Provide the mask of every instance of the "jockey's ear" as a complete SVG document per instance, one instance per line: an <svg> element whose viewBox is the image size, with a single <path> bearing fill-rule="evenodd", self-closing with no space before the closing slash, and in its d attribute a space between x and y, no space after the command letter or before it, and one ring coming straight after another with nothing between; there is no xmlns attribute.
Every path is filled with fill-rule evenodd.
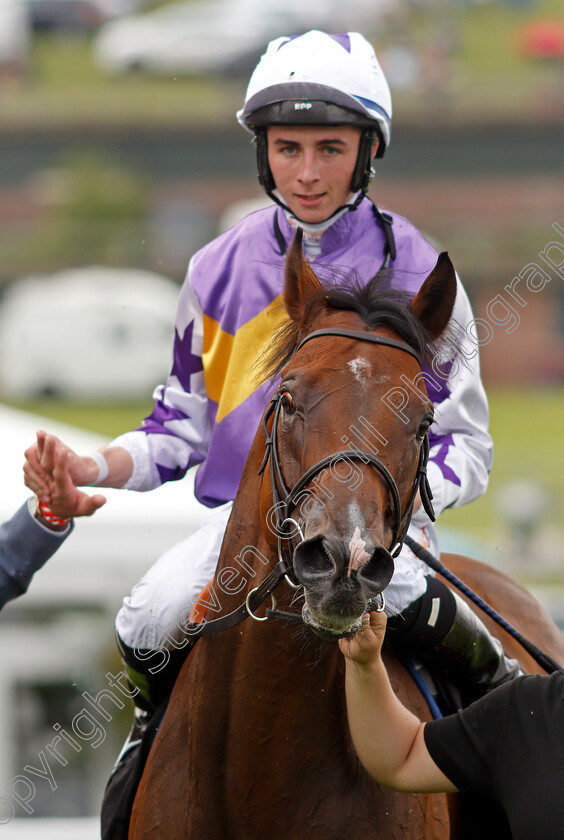
<svg viewBox="0 0 564 840"><path fill-rule="evenodd" d="M291 319L298 324L302 324L307 303L314 296L319 295L323 290L319 280L305 258L302 247L303 230L299 228L287 253L285 264L285 283L283 297L286 309Z"/></svg>
<svg viewBox="0 0 564 840"><path fill-rule="evenodd" d="M453 311L456 295L457 282L454 267L446 251L439 255L436 265L424 282L419 291L410 304L412 311L434 339L438 338L444 331L449 322Z"/></svg>

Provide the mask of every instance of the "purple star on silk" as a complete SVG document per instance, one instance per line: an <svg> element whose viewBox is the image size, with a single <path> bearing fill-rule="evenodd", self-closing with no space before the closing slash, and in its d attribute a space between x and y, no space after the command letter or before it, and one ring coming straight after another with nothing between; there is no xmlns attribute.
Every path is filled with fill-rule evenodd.
<svg viewBox="0 0 564 840"><path fill-rule="evenodd" d="M446 435L439 438L429 433L429 438L430 448L440 441L443 443L437 453L433 453L431 460L438 465L445 478L457 486L461 486L461 482L459 478L454 472L446 463L446 458L450 447L455 445L452 435Z"/></svg>
<svg viewBox="0 0 564 840"><path fill-rule="evenodd" d="M171 421L182 421L187 419L189 415L165 405L162 400L156 401L151 415L144 419L143 423L139 430L149 434L167 434L172 436L176 436L176 432L167 428L165 424Z"/></svg>
<svg viewBox="0 0 564 840"><path fill-rule="evenodd" d="M185 330L182 340L175 328L173 364L170 374L176 376L182 386L186 391L190 391L190 376L193 374L203 370L203 367L201 358L193 354L191 350L194 322L191 322Z"/></svg>
<svg viewBox="0 0 564 840"><path fill-rule="evenodd" d="M189 463L186 469L180 467L172 468L167 467L160 464L156 464L162 484L171 481L180 480L186 474L187 468L191 465Z"/></svg>

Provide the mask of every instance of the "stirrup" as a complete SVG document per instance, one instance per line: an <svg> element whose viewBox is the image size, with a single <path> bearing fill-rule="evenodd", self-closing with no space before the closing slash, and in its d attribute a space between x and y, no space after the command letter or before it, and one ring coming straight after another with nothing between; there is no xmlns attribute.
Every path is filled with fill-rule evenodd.
<svg viewBox="0 0 564 840"><path fill-rule="evenodd" d="M131 750L136 749L142 742L143 736L152 718L152 712L145 711L136 706L134 709L134 716L132 725L128 735L117 757L111 772L110 778L122 763Z"/></svg>

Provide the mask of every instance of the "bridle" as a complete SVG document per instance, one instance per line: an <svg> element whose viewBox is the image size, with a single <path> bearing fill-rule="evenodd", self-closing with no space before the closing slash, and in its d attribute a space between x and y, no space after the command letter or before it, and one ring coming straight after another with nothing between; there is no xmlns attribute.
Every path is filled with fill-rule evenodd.
<svg viewBox="0 0 564 840"><path fill-rule="evenodd" d="M232 628L249 617L260 622L271 618L303 623L303 618L298 614L277 610L273 592L284 579L296 587L291 578L293 574L291 555L287 560L283 555L282 540L286 540L291 549L291 537L288 531L288 524L293 523L301 533L299 524L290 516L300 494L314 478L326 467L345 457L359 460L376 468L385 481L392 501L394 521L393 534L389 551L392 557L397 557L405 540L412 551L432 568L448 580L519 642L522 646L549 674L563 667L522 635L424 548L406 535L418 489L426 513L432 521L436 519L432 504L432 495L427 476L427 463L429 455L428 435L423 438L418 465L409 501L402 514L397 485L392 475L382 462L370 452L354 449L343 450L321 459L304 473L290 490L285 483L280 465L277 438L277 430L283 392L279 391L272 399L263 419L265 438L265 454L259 473L263 474L269 462L272 491L277 519L279 561L261 583L249 592L243 604L228 614L212 620L199 623L192 622L185 626L187 633L193 640ZM420 363L420 359L415 350L406 343L380 335L361 331L331 328L314 331L306 336L294 350L293 357L306 342L320 336L342 336L396 348L408 353ZM263 619L255 615L255 611L270 596L272 603ZM384 601L378 608L370 602L367 608L383 610ZM266 424L273 415L271 432Z"/></svg>
<svg viewBox="0 0 564 840"><path fill-rule="evenodd" d="M292 560L292 539L288 526L292 523L300 531L299 524L290 517L300 495L322 470L344 458L358 460L377 469L386 484L391 499L394 525L391 543L389 550L391 557L396 557L400 552L408 530L416 495L419 489L423 507L431 520L436 521L432 503L432 494L427 477L427 463L429 455L429 445L427 435L423 438L418 465L409 501L402 513L399 491L395 480L383 462L370 452L358 449L344 449L323 458L307 470L290 489L286 486L280 463L278 445L278 423L281 410L282 391L277 391L263 417L263 427L265 435L265 453L259 472L262 476L269 465L278 539L278 562L261 584L249 592L244 603L227 615L198 624L193 622L186 625L187 634L193 639L221 632L234 626L249 617L261 622L267 619L255 616L255 610L270 596L272 607L266 611L266 617L302 622L301 616L295 614L277 610L273 592L283 579L296 589L300 587L294 580ZM405 342L368 332L335 328L327 328L313 331L304 337L292 354L292 359L306 342L321 336L347 337L353 339L392 347L408 353L421 364L419 356L415 350ZM268 430L268 420L273 417L271 431Z"/></svg>
<svg viewBox="0 0 564 840"><path fill-rule="evenodd" d="M283 390L279 390L272 399L263 419L263 428L265 436L265 455L258 474L262 474L269 463L273 505L276 516L276 526L279 560L284 556L284 540L286 544L286 561L291 568L292 545L289 524L297 525L291 515L301 495L317 475L340 460L358 460L377 469L385 483L391 500L393 522L392 539L388 550L392 558L397 557L402 548L412 515L416 495L419 490L424 509L432 522L436 519L432 504L432 493L427 476L427 463L429 455L429 444L427 434L423 438L414 482L408 503L402 513L399 492L396 481L384 463L371 452L355 448L341 450L319 460L302 475L290 489L287 485L281 470L278 445L278 425L282 404ZM345 337L395 348L408 353L421 365L419 354L407 343L381 335L357 330L327 328L314 331L305 336L294 351L292 358L310 340L324 336ZM270 432L268 428L268 421L273 416Z"/></svg>

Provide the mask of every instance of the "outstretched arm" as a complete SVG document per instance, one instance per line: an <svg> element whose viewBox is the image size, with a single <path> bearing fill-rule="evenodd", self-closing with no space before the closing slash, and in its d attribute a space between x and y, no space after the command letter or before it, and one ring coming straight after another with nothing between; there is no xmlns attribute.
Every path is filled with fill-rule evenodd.
<svg viewBox="0 0 564 840"><path fill-rule="evenodd" d="M363 618L363 626L354 637L338 641L346 662L346 693L349 724L352 739L360 760L366 769L379 783L398 790L417 792L455 792L456 788L433 761L426 747L423 734L425 724L405 708L393 692L381 655L381 648L385 634L386 620L384 613L373 612Z"/></svg>
<svg viewBox="0 0 564 840"><path fill-rule="evenodd" d="M37 434L37 442L27 449L25 453L24 475L25 483L57 516L69 518L77 516L91 515L106 502L105 497L99 494L91 496L79 490L80 486L96 484L99 473L99 466L92 457L78 455L55 436L40 430ZM132 460L128 453L118 447L107 447L101 451L108 465L108 474L100 484L107 487L121 487L127 480L132 470Z"/></svg>
<svg viewBox="0 0 564 840"><path fill-rule="evenodd" d="M72 516L91 515L106 502L102 494L91 497L77 491L69 475L69 457L67 449L64 445L57 447L57 439L42 432L35 453L48 478L50 497L59 502L57 511L44 511L34 498L23 504L10 520L0 525L0 609L9 601L23 594L27 589L33 576L60 547L73 529ZM50 513L56 513L61 519L54 519Z"/></svg>

